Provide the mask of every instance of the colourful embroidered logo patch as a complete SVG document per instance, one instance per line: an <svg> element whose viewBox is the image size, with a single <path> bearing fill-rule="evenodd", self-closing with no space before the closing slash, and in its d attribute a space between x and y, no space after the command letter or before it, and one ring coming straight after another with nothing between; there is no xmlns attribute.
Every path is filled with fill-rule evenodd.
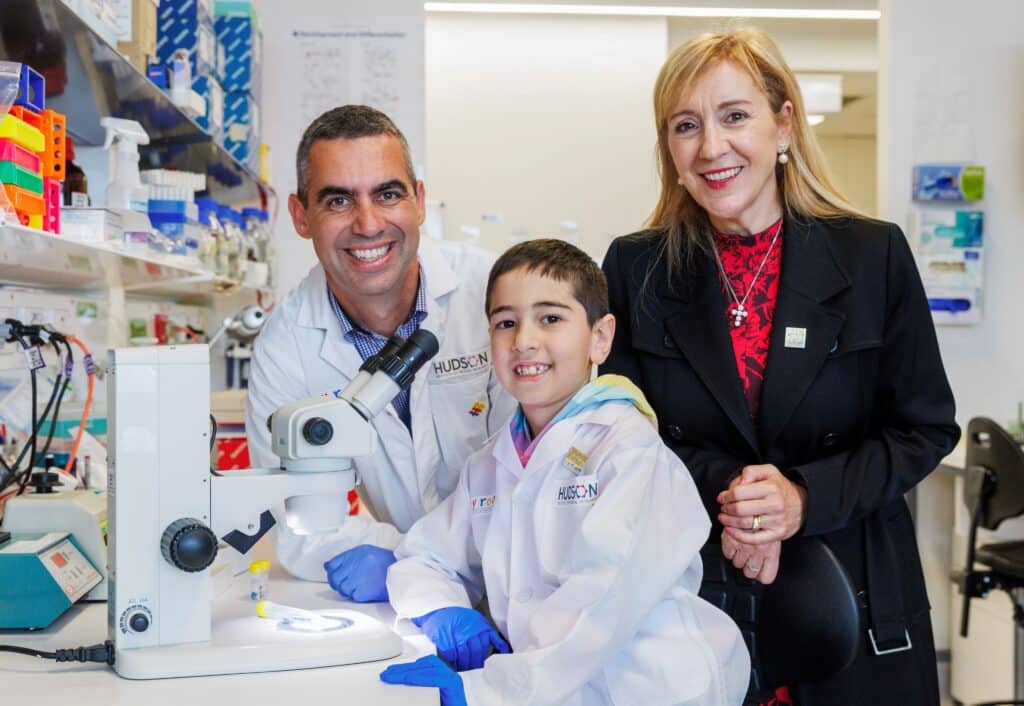
<svg viewBox="0 0 1024 706"><path fill-rule="evenodd" d="M469 414L475 417L480 415L484 411L486 407L483 401L476 401L469 410Z"/></svg>
<svg viewBox="0 0 1024 706"><path fill-rule="evenodd" d="M575 447L571 447L562 462L563 467L570 471L575 475L579 475L582 471L584 466L588 459L588 455L584 453Z"/></svg>
<svg viewBox="0 0 1024 706"><path fill-rule="evenodd" d="M495 495L490 495L486 496L480 496L471 498L471 511L474 513L488 512L492 509L495 503L496 497Z"/></svg>

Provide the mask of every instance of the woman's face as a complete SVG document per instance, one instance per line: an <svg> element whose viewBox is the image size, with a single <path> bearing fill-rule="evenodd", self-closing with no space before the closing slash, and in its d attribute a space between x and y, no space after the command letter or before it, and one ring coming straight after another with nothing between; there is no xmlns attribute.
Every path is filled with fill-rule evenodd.
<svg viewBox="0 0 1024 706"><path fill-rule="evenodd" d="M747 72L731 62L723 61L707 69L681 98L667 120L668 144L672 159L685 189L709 214L712 225L719 231L748 234L766 229L782 215L782 205L775 175L778 146L788 144L793 106L786 100L777 116L772 110L767 98L757 87Z"/></svg>

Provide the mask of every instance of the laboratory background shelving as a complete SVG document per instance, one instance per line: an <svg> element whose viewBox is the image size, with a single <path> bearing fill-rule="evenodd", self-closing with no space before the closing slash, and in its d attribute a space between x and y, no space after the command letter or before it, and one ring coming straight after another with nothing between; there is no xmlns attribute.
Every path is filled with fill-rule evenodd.
<svg viewBox="0 0 1024 706"><path fill-rule="evenodd" d="M136 120L147 130L151 143L140 147L140 169L176 169L207 174L207 194L222 204L256 206L270 210L277 206L273 188L235 158L170 100L168 96L62 0L0 0L0 59L27 63L45 76L47 83L46 106L66 115L67 130L77 149L102 146L105 136L99 120L106 115ZM82 293L107 299L110 312L123 312L126 298L160 299L208 308L210 325L245 304L261 298L264 303L272 299L272 291L265 287L251 287L204 270L197 260L150 251L124 251L118 243L83 242L18 225L0 224L0 288ZM127 333L112 321L107 345L127 345Z"/></svg>
<svg viewBox="0 0 1024 706"><path fill-rule="evenodd" d="M100 125L100 117L111 116L135 120L144 127L150 137L150 145L140 147L140 167L179 169L207 174L209 195L222 203L266 202L274 197L272 188L249 169L240 163L170 100L169 96L133 65L61 0L3 0L0 4L0 58L29 64L47 77L47 106L67 116L67 132L79 146L103 145L104 132Z"/></svg>
<svg viewBox="0 0 1024 706"><path fill-rule="evenodd" d="M264 291L259 288L218 276L201 268L197 260L171 255L163 255L150 251L126 252L113 243L87 243L17 225L0 226L0 282L9 285L35 286L44 285L65 289L88 290L122 289L126 294L136 293L171 297L183 301L202 300L214 295Z"/></svg>

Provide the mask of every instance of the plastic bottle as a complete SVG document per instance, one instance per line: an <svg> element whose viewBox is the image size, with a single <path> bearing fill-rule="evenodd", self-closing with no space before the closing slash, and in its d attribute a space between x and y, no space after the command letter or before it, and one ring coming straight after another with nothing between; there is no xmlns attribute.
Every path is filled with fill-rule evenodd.
<svg viewBox="0 0 1024 706"><path fill-rule="evenodd" d="M196 200L200 215L200 220L207 226L214 241L209 255L210 269L219 276L227 276L228 266L228 248L225 231L220 218L220 205L210 198L201 198Z"/></svg>
<svg viewBox="0 0 1024 706"><path fill-rule="evenodd" d="M148 236L152 231L148 213L148 189L141 181L139 171L139 155L138 146L150 143L148 135L137 121L105 117L100 121L106 132L104 148L110 150L110 182L106 190L106 207L121 213L127 244L148 243Z"/></svg>
<svg viewBox="0 0 1024 706"><path fill-rule="evenodd" d="M227 206L221 205L218 209L218 215L225 234L225 243L227 247L227 259L225 276L236 281L241 281L245 267L245 262L242 256L243 246L243 236L238 213L233 209Z"/></svg>

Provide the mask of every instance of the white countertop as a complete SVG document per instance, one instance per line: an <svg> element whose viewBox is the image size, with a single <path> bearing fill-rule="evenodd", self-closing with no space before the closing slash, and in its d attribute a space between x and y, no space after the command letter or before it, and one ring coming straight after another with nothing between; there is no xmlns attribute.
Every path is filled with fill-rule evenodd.
<svg viewBox="0 0 1024 706"><path fill-rule="evenodd" d="M69 705L76 706L194 706L243 704L247 706L340 706L347 704L371 704L375 706L438 706L438 690L384 684L377 676L388 664L412 661L435 651L430 641L406 621L396 630L403 638L403 654L395 659L362 664L280 672L138 681L121 678L109 667L99 664L64 663L0 652L0 683L5 700L30 706ZM13 644L47 651L102 643L107 636L107 603L78 603L47 629L33 632L0 630L0 644ZM392 627L395 616L389 604L355 604L343 602L326 584L296 580L274 566L267 597L277 602L313 609L343 608L365 612ZM232 600L248 590L248 578L243 575L235 579L222 600Z"/></svg>

